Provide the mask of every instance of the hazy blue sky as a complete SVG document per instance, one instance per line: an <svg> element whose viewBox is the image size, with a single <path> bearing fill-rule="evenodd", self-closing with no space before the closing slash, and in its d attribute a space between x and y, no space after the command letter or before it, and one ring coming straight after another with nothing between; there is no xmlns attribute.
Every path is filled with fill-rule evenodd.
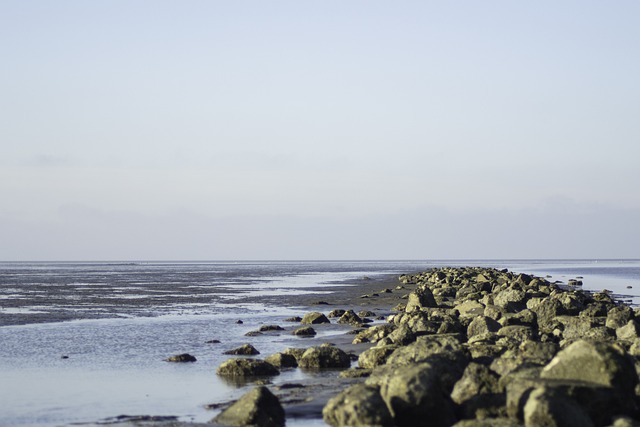
<svg viewBox="0 0 640 427"><path fill-rule="evenodd" d="M139 259L587 258L640 257L640 3L636 1L304 1L75 1L1 0L0 9L0 260Z"/></svg>

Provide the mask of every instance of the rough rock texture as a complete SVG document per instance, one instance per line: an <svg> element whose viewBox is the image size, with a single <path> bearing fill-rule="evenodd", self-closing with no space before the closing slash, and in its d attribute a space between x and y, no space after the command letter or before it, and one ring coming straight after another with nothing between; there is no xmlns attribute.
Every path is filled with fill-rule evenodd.
<svg viewBox="0 0 640 427"><path fill-rule="evenodd" d="M557 427L593 427L594 425L590 418L585 412L576 402L564 395L550 391L544 388L538 388L531 392L524 408L524 421L525 427L538 427L542 426Z"/></svg>
<svg viewBox="0 0 640 427"><path fill-rule="evenodd" d="M335 427L351 426L356 427L390 427L395 425L392 417L385 403L380 395L379 388L374 386L370 386L365 384L357 384L349 388L330 400L323 410L323 418L326 423Z"/></svg>
<svg viewBox="0 0 640 427"><path fill-rule="evenodd" d="M269 356L264 360L277 368L294 368L298 366L297 360L293 355L285 353L276 353Z"/></svg>
<svg viewBox="0 0 640 427"><path fill-rule="evenodd" d="M318 347L311 347L305 351L298 361L299 367L307 369L340 368L346 368L350 367L351 361L349 355L342 350L336 347L323 345Z"/></svg>
<svg viewBox="0 0 640 427"><path fill-rule="evenodd" d="M245 344L235 349L234 349L226 351L222 354L229 355L256 355L261 353L250 344Z"/></svg>
<svg viewBox="0 0 640 427"><path fill-rule="evenodd" d="M221 376L238 377L271 376L279 375L279 371L274 366L267 362L259 359L251 359L242 358L238 359L230 359L222 363L217 369L216 373Z"/></svg>
<svg viewBox="0 0 640 427"><path fill-rule="evenodd" d="M285 412L277 397L271 393L267 387L261 386L253 389L245 394L238 400L211 421L229 426L238 427L252 426L259 427L283 427L285 424Z"/></svg>
<svg viewBox="0 0 640 427"><path fill-rule="evenodd" d="M306 324L315 324L330 323L330 320L323 314L319 312L311 312L304 315L301 321L301 323Z"/></svg>
<svg viewBox="0 0 640 427"><path fill-rule="evenodd" d="M170 357L165 360L168 362L174 362L179 363L192 362L196 362L197 360L195 357L189 354L185 353L177 355L175 355Z"/></svg>
<svg viewBox="0 0 640 427"><path fill-rule="evenodd" d="M293 335L305 337L315 336L317 334L315 330L311 327L309 326L305 326L307 327L302 327L297 329L292 332Z"/></svg>

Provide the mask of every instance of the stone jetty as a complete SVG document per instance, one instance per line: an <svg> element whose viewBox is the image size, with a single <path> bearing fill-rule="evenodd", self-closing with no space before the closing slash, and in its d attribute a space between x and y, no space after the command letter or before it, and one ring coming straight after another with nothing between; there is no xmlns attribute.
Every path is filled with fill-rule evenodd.
<svg viewBox="0 0 640 427"><path fill-rule="evenodd" d="M326 424L337 426L531 427L546 426L640 426L639 420L640 316L632 307L616 302L608 292L590 293L577 286L562 287L543 278L489 268L435 268L423 273L399 276L400 285L413 288L384 323L364 328L352 338L354 343L368 343L369 347L358 355L357 366L351 367L349 359L340 349L331 346L313 347L296 357L299 365L308 368L342 368L341 377L360 379L329 399L322 412ZM363 327L361 319L351 311L343 323ZM325 320L315 313L303 322L319 324L310 318Z"/></svg>

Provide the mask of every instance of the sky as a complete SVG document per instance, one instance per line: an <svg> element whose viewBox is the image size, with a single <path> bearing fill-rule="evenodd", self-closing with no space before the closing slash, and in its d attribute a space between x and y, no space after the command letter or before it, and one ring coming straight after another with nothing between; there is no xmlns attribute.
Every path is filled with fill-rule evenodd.
<svg viewBox="0 0 640 427"><path fill-rule="evenodd" d="M398 1L306 1L0 0L0 260L110 260L407 259L640 258L640 3L636 1Z"/></svg>

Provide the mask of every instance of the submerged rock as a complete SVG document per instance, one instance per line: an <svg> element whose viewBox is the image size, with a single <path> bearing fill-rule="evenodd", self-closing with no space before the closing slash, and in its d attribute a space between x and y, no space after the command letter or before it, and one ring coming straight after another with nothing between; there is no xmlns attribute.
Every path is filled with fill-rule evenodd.
<svg viewBox="0 0 640 427"><path fill-rule="evenodd" d="M261 353L250 344L245 344L235 349L234 349L226 351L222 354L229 355L256 355Z"/></svg>
<svg viewBox="0 0 640 427"><path fill-rule="evenodd" d="M185 353L183 354L175 355L165 359L168 362L184 363L187 362L195 362L198 360L193 356L189 354Z"/></svg>

